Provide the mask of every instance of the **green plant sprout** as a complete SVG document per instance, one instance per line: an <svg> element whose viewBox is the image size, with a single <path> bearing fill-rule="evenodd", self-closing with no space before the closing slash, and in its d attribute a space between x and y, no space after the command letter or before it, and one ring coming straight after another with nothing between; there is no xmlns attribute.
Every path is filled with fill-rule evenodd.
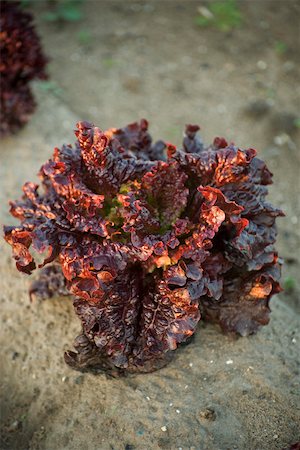
<svg viewBox="0 0 300 450"><path fill-rule="evenodd" d="M91 44L92 40L92 36L91 32L87 29L82 29L78 32L77 37L78 41L81 45L85 46L89 46Z"/></svg>
<svg viewBox="0 0 300 450"><path fill-rule="evenodd" d="M111 58L103 58L102 61L103 66L105 66L107 68L111 68L118 64L119 62L118 60Z"/></svg>
<svg viewBox="0 0 300 450"><path fill-rule="evenodd" d="M276 53L279 53L277 54L281 55L285 54L288 48L286 43L282 41L277 41L275 44L275 49Z"/></svg>
<svg viewBox="0 0 300 450"><path fill-rule="evenodd" d="M45 12L42 17L45 21L52 22L64 21L67 22L76 22L82 20L82 13L81 8L82 0L63 0L57 1L53 4L53 10Z"/></svg>
<svg viewBox="0 0 300 450"><path fill-rule="evenodd" d="M38 83L38 87L43 91L51 94L55 96L56 97L61 97L62 93L63 93L63 89L57 85L57 83L53 81L43 81Z"/></svg>
<svg viewBox="0 0 300 450"><path fill-rule="evenodd" d="M294 122L295 127L300 129L300 117L299 117L295 119Z"/></svg>
<svg viewBox="0 0 300 450"><path fill-rule="evenodd" d="M238 7L236 0L224 0L222 1L215 1L211 3L208 7L200 7L199 9L200 15L196 17L196 24L202 27L212 26L222 31L227 32L231 30L240 26L242 21L242 15Z"/></svg>
<svg viewBox="0 0 300 450"><path fill-rule="evenodd" d="M296 286L296 282L294 278L290 276L287 276L284 281L283 283L283 287L285 291L290 292L294 291Z"/></svg>

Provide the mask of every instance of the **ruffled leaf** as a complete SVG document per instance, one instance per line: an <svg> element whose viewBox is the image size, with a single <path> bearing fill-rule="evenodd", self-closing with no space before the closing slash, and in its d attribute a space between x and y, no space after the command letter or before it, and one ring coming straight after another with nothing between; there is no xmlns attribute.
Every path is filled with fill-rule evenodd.
<svg viewBox="0 0 300 450"><path fill-rule="evenodd" d="M30 81L36 78L44 79L47 78L45 71L47 60L42 51L39 38L36 33L33 23L33 17L29 12L25 12L20 6L20 2L2 1L1 4L0 27L0 51L1 55L0 74L0 135L6 135L15 132L27 123L36 106L34 98L30 88Z"/></svg>
<svg viewBox="0 0 300 450"><path fill-rule="evenodd" d="M266 265L263 270L247 273L236 273L224 280L223 294L220 300L218 301L204 297L200 300L202 313L207 321L211 321L220 325L223 331L237 333L243 336L255 333L261 326L268 324L270 311L269 305L269 301L272 295L281 291L278 281L280 274L280 267L276 255L272 264Z"/></svg>
<svg viewBox="0 0 300 450"><path fill-rule="evenodd" d="M5 238L12 247L18 270L30 274L36 267L32 251L45 255L41 277L31 286L31 296L43 298L68 292L76 296L74 308L82 323L82 334L75 341L75 351L66 352L65 359L72 367L81 370L92 368L118 373L155 370L170 360L172 352L195 332L201 313L204 319L218 323L223 330L244 335L252 333L269 321L269 299L279 291L280 263L274 246L276 235L275 219L283 213L266 202L267 186L271 181L272 175L253 149L242 150L218 137L212 146L205 148L197 136L198 126L187 125L182 151L167 144L168 159L166 163L152 142L146 120L118 130L112 129L105 132L87 122L80 122L75 133L78 140L73 147L67 145L55 150L52 158L41 167L41 187L32 183L25 183L21 200L11 203L11 213L22 223L17 227L5 227Z"/></svg>

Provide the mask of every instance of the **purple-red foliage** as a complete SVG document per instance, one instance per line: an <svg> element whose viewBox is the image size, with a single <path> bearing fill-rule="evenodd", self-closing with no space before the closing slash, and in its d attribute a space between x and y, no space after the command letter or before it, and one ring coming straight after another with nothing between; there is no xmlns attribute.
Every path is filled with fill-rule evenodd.
<svg viewBox="0 0 300 450"><path fill-rule="evenodd" d="M290 445L290 446L283 449L284 450L300 450L300 441L299 441L295 443Z"/></svg>
<svg viewBox="0 0 300 450"><path fill-rule="evenodd" d="M0 117L0 135L8 134L16 131L27 122L36 105L29 84L34 78L46 79L45 67L47 60L42 52L39 39L32 23L33 18L28 12L24 12L20 6L19 2L9 1L1 1L0 28L0 51L1 55L0 70L0 104L1 108Z"/></svg>
<svg viewBox="0 0 300 450"><path fill-rule="evenodd" d="M75 146L66 145L55 149L53 157L42 166L40 173L42 189L33 183L25 183L23 199L11 203L11 214L22 222L19 226L5 227L5 239L11 245L18 270L29 274L37 267L30 249L47 255L40 267L50 263L55 264L43 269L41 279L33 284L30 292L44 298L55 293L65 294L65 288L75 296L74 308L82 323L82 335L75 340L76 352L67 352L64 357L71 366L81 369L95 367L135 371L149 371L162 366L170 357L171 351L194 334L200 318L218 323L224 331L247 336L269 321L269 299L279 291L280 266L274 244L276 235L275 218L284 214L266 202L267 186L271 181L272 175L253 149L242 150L218 137L207 149L197 136L198 126L187 125L182 150L172 145L159 142L153 145L146 120L104 132L88 122L77 123Z"/></svg>

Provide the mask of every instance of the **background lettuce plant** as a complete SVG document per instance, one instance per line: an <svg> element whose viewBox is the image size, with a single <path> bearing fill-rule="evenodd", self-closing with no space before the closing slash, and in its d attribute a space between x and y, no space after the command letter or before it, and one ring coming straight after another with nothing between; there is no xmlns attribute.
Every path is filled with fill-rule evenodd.
<svg viewBox="0 0 300 450"><path fill-rule="evenodd" d="M47 77L45 70L47 60L42 51L39 38L34 29L32 15L21 8L19 2L1 1L0 29L0 51L1 55L0 74L0 136L15 132L26 123L33 112L36 105L30 86L30 82L34 79L46 79Z"/></svg>

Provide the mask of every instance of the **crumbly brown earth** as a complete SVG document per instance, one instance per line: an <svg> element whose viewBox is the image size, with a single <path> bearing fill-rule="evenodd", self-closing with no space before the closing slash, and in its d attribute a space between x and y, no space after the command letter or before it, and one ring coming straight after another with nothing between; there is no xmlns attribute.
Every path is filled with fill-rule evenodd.
<svg viewBox="0 0 300 450"><path fill-rule="evenodd" d="M85 18L78 23L49 24L41 19L46 6L37 2L32 5L46 52L51 58L49 69L52 84L34 86L39 106L28 126L17 135L4 140L1 145L1 222L8 224L14 220L8 214L7 200L18 197L23 182L35 179L34 175L56 146L75 141L72 131L77 120L88 119L104 128L123 125L143 117L149 119L153 136L179 143L184 123L200 123L204 140L209 143L215 135L222 135L244 147L255 147L274 173L275 182L269 200L286 210L286 218L279 220L279 249L285 261L283 277L292 288L273 299L271 323L255 336L237 339L222 335L215 326L201 324L193 342L178 351L173 361L165 368L154 373L118 379L75 372L64 364L63 353L81 330L69 299L61 298L30 304L27 293L30 279L16 271L7 243L1 243L1 423L1 449L67 450L177 450L277 450L300 439L299 392L299 208L300 149L296 144L299 132L294 122L300 95L297 83L300 4L292 1L240 2L244 26L228 33L195 25L195 18L200 1L131 2L111 1L87 1L82 5ZM283 42L287 48L282 52L277 42Z"/></svg>

